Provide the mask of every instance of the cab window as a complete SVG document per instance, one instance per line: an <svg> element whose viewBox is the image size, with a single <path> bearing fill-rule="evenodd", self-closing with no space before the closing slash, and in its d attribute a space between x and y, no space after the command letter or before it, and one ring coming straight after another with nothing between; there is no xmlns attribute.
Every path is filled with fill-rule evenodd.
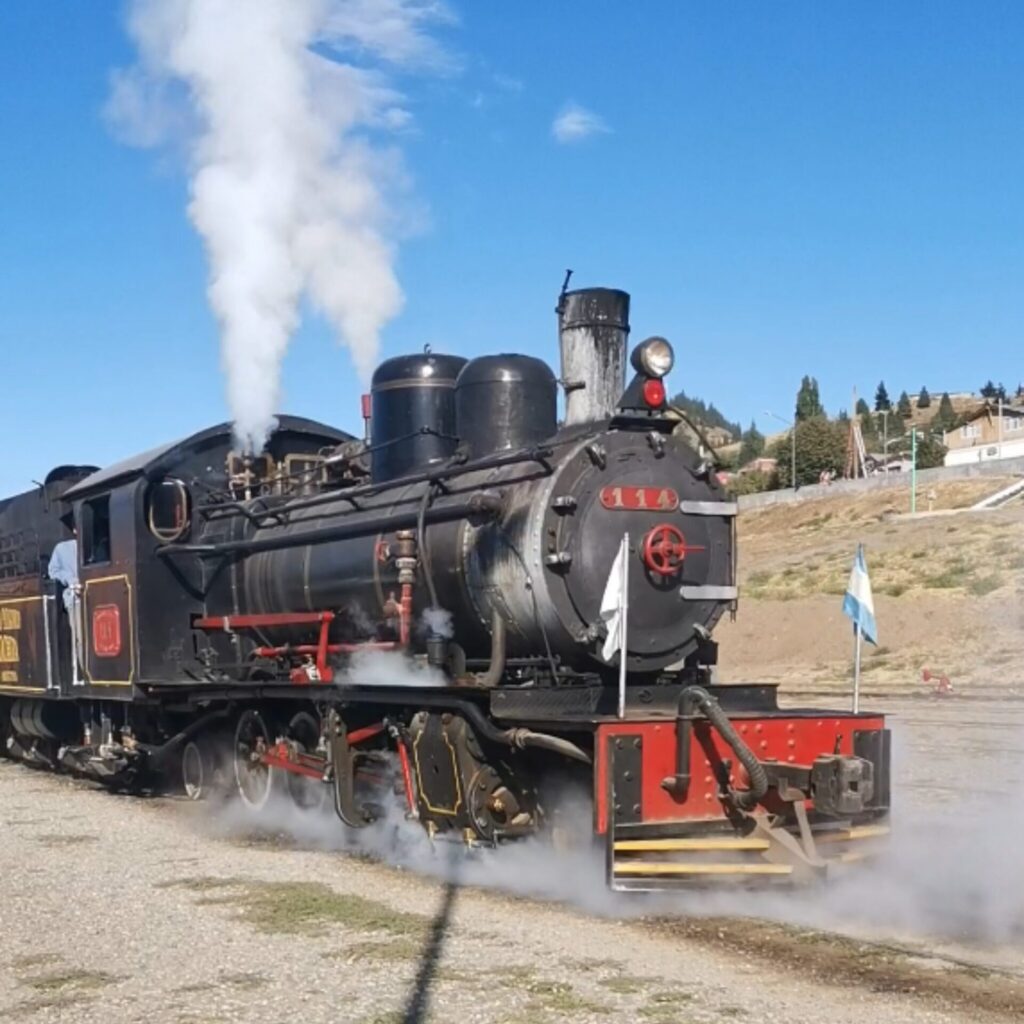
<svg viewBox="0 0 1024 1024"><path fill-rule="evenodd" d="M82 528L82 564L87 565L109 562L111 557L110 496L106 495L84 501L81 512Z"/></svg>
<svg viewBox="0 0 1024 1024"><path fill-rule="evenodd" d="M189 531L191 512L191 504L189 491L181 481L176 479L163 479L152 484L148 490L146 498L146 511L148 527L153 536L166 544L179 540Z"/></svg>

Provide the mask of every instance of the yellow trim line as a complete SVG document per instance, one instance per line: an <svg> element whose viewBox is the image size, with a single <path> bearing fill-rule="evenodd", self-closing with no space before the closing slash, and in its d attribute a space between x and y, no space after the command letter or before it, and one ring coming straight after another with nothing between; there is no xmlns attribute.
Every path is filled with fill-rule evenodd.
<svg viewBox="0 0 1024 1024"><path fill-rule="evenodd" d="M789 875L793 873L793 866L786 864L763 863L737 864L703 863L685 864L671 863L615 862L614 867L614 876L655 875Z"/></svg>
<svg viewBox="0 0 1024 1024"><path fill-rule="evenodd" d="M752 837L718 836L720 837L619 840L614 841L614 852L660 852L683 851L767 851L771 846L767 839Z"/></svg>
<svg viewBox="0 0 1024 1024"><path fill-rule="evenodd" d="M814 833L815 844L824 844L882 837L890 834L891 830L889 826L874 825L867 825L832 832Z"/></svg>

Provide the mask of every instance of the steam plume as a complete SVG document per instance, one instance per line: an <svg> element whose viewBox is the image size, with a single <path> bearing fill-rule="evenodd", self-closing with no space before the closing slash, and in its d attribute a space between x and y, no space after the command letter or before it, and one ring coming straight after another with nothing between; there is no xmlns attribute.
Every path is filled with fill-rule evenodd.
<svg viewBox="0 0 1024 1024"><path fill-rule="evenodd" d="M366 378L376 360L380 329L402 309L403 297L394 272L394 240L400 229L392 197L403 176L397 154L373 142L380 133L405 128L411 117L382 69L438 69L446 57L428 33L430 25L450 19L445 7L429 0L130 0L129 31L138 48L137 65L114 74L107 115L124 140L143 147L171 143L183 147L190 174L189 216L203 240L209 261L209 302L220 324L229 403L240 443L257 451L273 428L279 397L281 363L305 297L326 316L350 350L358 372Z"/></svg>

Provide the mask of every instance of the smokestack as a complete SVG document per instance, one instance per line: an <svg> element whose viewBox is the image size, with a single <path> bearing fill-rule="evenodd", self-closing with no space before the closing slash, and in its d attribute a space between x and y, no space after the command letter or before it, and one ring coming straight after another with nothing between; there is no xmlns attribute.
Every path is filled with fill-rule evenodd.
<svg viewBox="0 0 1024 1024"><path fill-rule="evenodd" d="M591 288L564 292L558 305L561 373L566 393L566 425L603 419L612 415L625 387L626 352L630 296L625 291L603 288Z"/></svg>

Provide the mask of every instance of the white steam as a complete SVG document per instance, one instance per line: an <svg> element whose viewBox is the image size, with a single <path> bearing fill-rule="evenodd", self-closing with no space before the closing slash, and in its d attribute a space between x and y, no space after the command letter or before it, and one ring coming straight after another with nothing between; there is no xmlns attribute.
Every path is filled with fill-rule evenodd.
<svg viewBox="0 0 1024 1024"><path fill-rule="evenodd" d="M428 607L423 611L422 619L428 633L447 639L454 637L453 615L448 610L438 607Z"/></svg>
<svg viewBox="0 0 1024 1024"><path fill-rule="evenodd" d="M350 350L358 372L366 378L376 361L380 329L402 309L403 297L394 272L394 241L401 228L392 197L403 179L397 154L374 143L371 137L405 127L411 118L381 69L438 69L445 56L428 33L430 25L450 19L444 5L428 0L130 0L129 31L138 48L138 64L115 74L107 114L125 140L143 147L171 143L184 147L190 174L189 216L203 240L209 261L209 302L220 324L229 403L239 441L249 449L260 450L273 426L280 395L280 367L305 297L325 315Z"/></svg>
<svg viewBox="0 0 1024 1024"><path fill-rule="evenodd" d="M341 685L364 686L417 687L446 685L447 679L441 671L418 660L414 660L401 651L371 650L356 652L348 661L343 675L338 681Z"/></svg>

